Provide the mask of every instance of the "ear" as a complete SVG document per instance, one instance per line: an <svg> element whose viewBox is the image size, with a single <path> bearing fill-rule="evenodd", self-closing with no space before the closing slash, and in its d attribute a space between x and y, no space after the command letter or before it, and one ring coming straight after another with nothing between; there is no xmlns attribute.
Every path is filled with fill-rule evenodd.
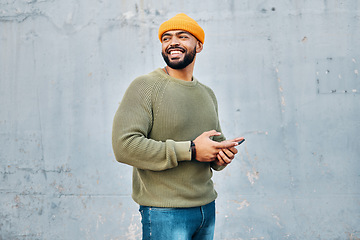
<svg viewBox="0 0 360 240"><path fill-rule="evenodd" d="M203 43L202 43L199 41L197 41L196 49L196 53L200 53L203 49Z"/></svg>

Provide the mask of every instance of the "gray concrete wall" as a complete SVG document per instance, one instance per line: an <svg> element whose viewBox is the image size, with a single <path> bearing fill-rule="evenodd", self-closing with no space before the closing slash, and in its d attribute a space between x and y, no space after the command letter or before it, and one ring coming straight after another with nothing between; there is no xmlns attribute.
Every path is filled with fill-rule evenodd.
<svg viewBox="0 0 360 240"><path fill-rule="evenodd" d="M227 137L245 136L246 140L234 162L222 172L215 173L214 180L218 189L216 239L360 239L360 47L360 0L317 0L247 1L243 0L189 1L139 0L131 1L89 0L64 1L44 0L0 0L0 208L0 239L140 239L141 229L138 207L131 199L131 167L115 162L111 146L111 130L113 116L127 86L136 77L163 66L157 32L159 24L177 13L184 12L198 21L206 31L205 49L197 58L195 75L199 80L213 88L218 98L222 128Z"/></svg>

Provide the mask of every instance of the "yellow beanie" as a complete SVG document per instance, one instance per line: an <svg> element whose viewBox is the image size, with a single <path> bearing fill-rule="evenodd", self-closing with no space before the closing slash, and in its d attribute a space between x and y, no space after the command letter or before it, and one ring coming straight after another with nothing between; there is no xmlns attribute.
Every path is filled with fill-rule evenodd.
<svg viewBox="0 0 360 240"><path fill-rule="evenodd" d="M160 25L159 31L158 33L160 41L162 41L161 39L163 34L168 31L173 30L184 30L190 33L197 38L200 42L204 43L205 35L204 30L200 27L196 21L185 14L184 13L180 13L175 16L167 21L166 21Z"/></svg>

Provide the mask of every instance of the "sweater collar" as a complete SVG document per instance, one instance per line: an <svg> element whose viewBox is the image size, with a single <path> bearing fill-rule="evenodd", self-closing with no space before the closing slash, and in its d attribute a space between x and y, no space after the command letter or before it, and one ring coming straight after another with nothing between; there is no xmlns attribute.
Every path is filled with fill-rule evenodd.
<svg viewBox="0 0 360 240"><path fill-rule="evenodd" d="M197 85L198 81L193 75L193 80L191 81L187 81L175 78L167 74L160 68L159 68L155 70L157 71L156 72L161 75L161 77L168 79L169 79L169 80L182 85L187 86L193 86Z"/></svg>

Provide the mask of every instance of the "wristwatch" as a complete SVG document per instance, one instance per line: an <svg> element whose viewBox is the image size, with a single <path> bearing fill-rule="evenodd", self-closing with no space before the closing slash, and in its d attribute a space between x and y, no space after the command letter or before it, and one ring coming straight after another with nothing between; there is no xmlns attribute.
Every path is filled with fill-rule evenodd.
<svg viewBox="0 0 360 240"><path fill-rule="evenodd" d="M191 153L191 160L196 160L196 149L195 144L192 140L190 145Z"/></svg>

